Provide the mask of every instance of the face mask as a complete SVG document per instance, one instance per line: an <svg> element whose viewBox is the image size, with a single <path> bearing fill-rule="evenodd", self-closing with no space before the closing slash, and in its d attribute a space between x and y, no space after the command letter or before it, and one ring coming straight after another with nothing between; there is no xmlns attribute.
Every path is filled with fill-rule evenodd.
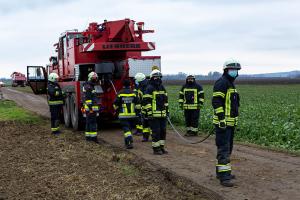
<svg viewBox="0 0 300 200"><path fill-rule="evenodd" d="M230 70L228 70L228 75L232 77L232 78L236 78L238 75L238 70L232 69Z"/></svg>
<svg viewBox="0 0 300 200"><path fill-rule="evenodd" d="M136 81L135 79L135 83L138 87L139 83L137 80Z"/></svg>
<svg viewBox="0 0 300 200"><path fill-rule="evenodd" d="M162 82L163 81L159 78L158 78L154 79L155 86L156 85L160 85Z"/></svg>

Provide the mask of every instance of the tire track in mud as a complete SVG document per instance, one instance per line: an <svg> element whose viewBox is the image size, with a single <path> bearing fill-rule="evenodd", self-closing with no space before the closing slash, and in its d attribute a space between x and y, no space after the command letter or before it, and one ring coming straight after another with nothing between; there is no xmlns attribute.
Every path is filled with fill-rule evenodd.
<svg viewBox="0 0 300 200"><path fill-rule="evenodd" d="M215 147L213 139L209 139L203 143L195 145L186 144L179 140L169 129L167 139L167 147L170 153L169 155L159 156L152 155L151 144L140 142L140 137L135 137L134 148L131 152L137 156L160 166L165 170L186 178L198 184L202 187L217 193L226 199L297 199L300 195L300 168L299 170L300 160L299 156L295 156L283 153L242 145L235 145L232 158L233 172L237 177L235 181L236 185L234 188L223 188L215 178ZM20 92L16 92L5 89L3 92L5 97L8 96L13 100L20 98L18 105L21 105L33 98L39 99L34 106L29 107L28 109L43 115L45 111L39 112L36 108L40 107L44 109L48 109L46 99L33 95L28 97ZM123 137L120 129L112 128L108 129L99 130L99 138L112 145L119 148L123 148Z"/></svg>

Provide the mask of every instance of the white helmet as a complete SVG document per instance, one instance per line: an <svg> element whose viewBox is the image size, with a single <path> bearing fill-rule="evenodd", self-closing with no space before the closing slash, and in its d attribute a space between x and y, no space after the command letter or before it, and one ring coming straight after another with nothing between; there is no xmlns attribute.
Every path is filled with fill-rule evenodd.
<svg viewBox="0 0 300 200"><path fill-rule="evenodd" d="M95 79L95 81L98 77L97 73L93 72L90 72L88 75L88 81L92 81L90 80Z"/></svg>
<svg viewBox="0 0 300 200"><path fill-rule="evenodd" d="M223 70L228 69L235 69L240 70L241 68L241 67L240 63L236 60L232 58L231 58L226 61L225 62L223 65Z"/></svg>
<svg viewBox="0 0 300 200"><path fill-rule="evenodd" d="M50 73L48 77L48 80L52 82L57 82L59 77L58 74L53 72L54 73Z"/></svg>
<svg viewBox="0 0 300 200"><path fill-rule="evenodd" d="M157 69L153 70L150 74L150 78L154 77L158 77L161 78L162 77L162 73L158 70Z"/></svg>
<svg viewBox="0 0 300 200"><path fill-rule="evenodd" d="M140 82L146 79L146 76L142 73L137 73L135 76L136 81L139 82Z"/></svg>
<svg viewBox="0 0 300 200"><path fill-rule="evenodd" d="M195 79L195 75L191 74L190 74L186 76L186 79L193 78L191 79Z"/></svg>

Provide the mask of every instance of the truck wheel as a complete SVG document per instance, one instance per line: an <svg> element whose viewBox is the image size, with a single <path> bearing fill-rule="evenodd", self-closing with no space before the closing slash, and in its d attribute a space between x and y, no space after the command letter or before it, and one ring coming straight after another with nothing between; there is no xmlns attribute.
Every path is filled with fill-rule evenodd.
<svg viewBox="0 0 300 200"><path fill-rule="evenodd" d="M72 94L70 99L70 103L71 119L72 125L74 130L81 130L83 129L84 121L83 123L84 119L82 116L79 106L77 106L75 95L76 94Z"/></svg>
<svg viewBox="0 0 300 200"><path fill-rule="evenodd" d="M71 121L70 106L70 97L68 97L70 96L66 97L65 102L63 106L63 114L65 127L67 128L71 127Z"/></svg>

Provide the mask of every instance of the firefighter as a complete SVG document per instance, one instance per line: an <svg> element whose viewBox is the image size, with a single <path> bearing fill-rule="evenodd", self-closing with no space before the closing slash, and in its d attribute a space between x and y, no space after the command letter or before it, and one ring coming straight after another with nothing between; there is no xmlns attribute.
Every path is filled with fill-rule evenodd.
<svg viewBox="0 0 300 200"><path fill-rule="evenodd" d="M141 82L146 78L144 74L142 73L137 73L135 76L135 86L134 91L139 99L140 103L142 98L142 93L141 88L142 84ZM143 133L143 123L141 110L139 110L137 111L136 128L136 133L135 131L134 135L142 135Z"/></svg>
<svg viewBox="0 0 300 200"><path fill-rule="evenodd" d="M233 184L230 180L236 177L231 174L231 170L230 157L232 152L233 146L233 140L235 127L237 124L239 104L239 94L238 94L234 84L235 79L238 77L238 72L241 68L240 63L233 59L229 59L224 63L223 68L224 72L221 78L216 81L213 89L213 93L212 104L214 111L213 124L215 125L217 153L217 158L216 171L217 177L220 181L221 185L232 188Z"/></svg>
<svg viewBox="0 0 300 200"><path fill-rule="evenodd" d="M141 108L138 98L136 94L130 87L130 80L126 79L123 82L123 89L119 91L114 103L114 107L118 114L119 118L124 134L125 147L128 149L132 149L133 147L132 127L134 126L137 115L136 114L136 110L140 110Z"/></svg>
<svg viewBox="0 0 300 200"><path fill-rule="evenodd" d="M47 92L48 90L48 102L50 110L51 118L51 130L53 134L58 134L60 133L59 126L60 113L61 113L62 106L64 102L64 94L60 87L58 83L57 83L59 78L58 74L54 73L50 73L48 79Z"/></svg>
<svg viewBox="0 0 300 200"><path fill-rule="evenodd" d="M186 78L186 84L182 86L182 87L179 93L179 102L180 108L184 109L184 113L186 126L187 133L186 131L186 136L196 136L198 133L198 128L200 112L200 108L202 108L204 101L204 92L202 86L197 83L196 83L194 75L188 75Z"/></svg>
<svg viewBox="0 0 300 200"><path fill-rule="evenodd" d="M168 105L168 98L167 93L163 85L161 80L162 76L161 72L156 69L151 72L150 76L150 80L147 86L145 93L143 97L143 103L142 103L145 116L149 121L150 126L152 133L152 141L153 153L156 155L160 155L169 153L165 150L166 130L166 126L167 118L169 114Z"/></svg>
<svg viewBox="0 0 300 200"><path fill-rule="evenodd" d="M88 81L84 83L83 88L84 98L84 107L83 111L86 118L85 137L87 141L92 141L98 143L97 134L97 116L99 116L99 110L98 101L96 93L95 86L98 80L98 74L94 72L90 72L88 75Z"/></svg>
<svg viewBox="0 0 300 200"><path fill-rule="evenodd" d="M142 73L137 73L135 76L136 83L137 87L137 91L136 91L138 95L139 101L142 102L143 96L145 92L148 82L145 75ZM146 142L149 141L149 137L151 133L151 129L150 129L148 120L144 117L143 112L139 115L138 120L140 123L141 121L140 129L141 127L143 136L142 142Z"/></svg>

